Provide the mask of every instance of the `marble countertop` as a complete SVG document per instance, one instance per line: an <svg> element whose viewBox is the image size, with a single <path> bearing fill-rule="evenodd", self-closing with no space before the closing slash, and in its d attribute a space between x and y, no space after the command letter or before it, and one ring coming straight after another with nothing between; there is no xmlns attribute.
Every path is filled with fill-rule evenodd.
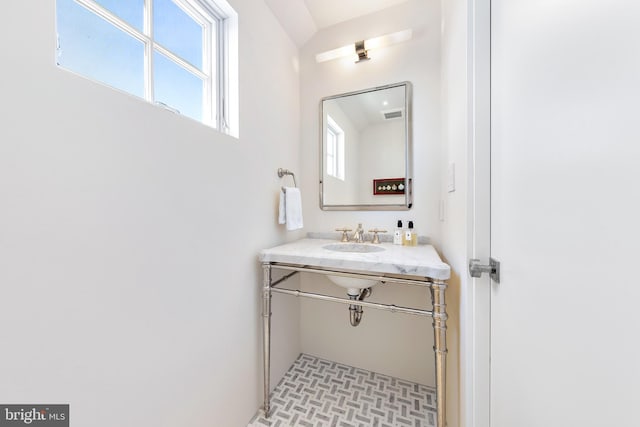
<svg viewBox="0 0 640 427"><path fill-rule="evenodd" d="M353 271L406 275L427 277L438 280L446 280L450 278L450 267L441 260L436 250L431 245L405 246L384 243L373 245L385 249L384 251L365 253L339 252L326 249L322 247L329 244L341 244L337 239L304 238L299 240L261 251L259 257L260 262L274 262ZM363 243L367 245L372 245L371 243Z"/></svg>

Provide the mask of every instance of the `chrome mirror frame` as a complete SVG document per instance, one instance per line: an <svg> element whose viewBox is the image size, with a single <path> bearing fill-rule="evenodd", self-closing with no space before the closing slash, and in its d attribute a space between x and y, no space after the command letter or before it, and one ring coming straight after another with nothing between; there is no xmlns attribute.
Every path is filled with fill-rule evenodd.
<svg viewBox="0 0 640 427"><path fill-rule="evenodd" d="M356 211L360 210L367 211L397 211L408 210L412 207L413 201L413 186L412 161L413 157L412 142L412 84L408 81L397 83L325 97L321 99L319 109L319 191L319 205L322 210L327 211ZM406 186L404 203L400 204L347 204L343 205L331 204L326 204L324 200L324 194L323 177L325 168L324 137L324 102L330 100L372 92L398 87L405 87L405 101L404 105L405 111L405 178Z"/></svg>

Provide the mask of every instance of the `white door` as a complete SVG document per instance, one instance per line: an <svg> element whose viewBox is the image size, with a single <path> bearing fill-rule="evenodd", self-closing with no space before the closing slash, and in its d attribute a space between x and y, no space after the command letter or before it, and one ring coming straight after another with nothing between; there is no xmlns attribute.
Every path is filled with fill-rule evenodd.
<svg viewBox="0 0 640 427"><path fill-rule="evenodd" d="M501 284L491 284L491 427L636 427L640 425L640 207L640 0L492 0L491 122L491 254L501 262Z"/></svg>

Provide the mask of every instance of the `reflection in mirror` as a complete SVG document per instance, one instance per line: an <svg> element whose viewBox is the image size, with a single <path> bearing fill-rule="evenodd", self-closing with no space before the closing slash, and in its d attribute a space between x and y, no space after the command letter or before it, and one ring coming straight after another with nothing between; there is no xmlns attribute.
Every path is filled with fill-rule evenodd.
<svg viewBox="0 0 640 427"><path fill-rule="evenodd" d="M409 81L385 86L323 98L321 109L320 207L324 210L405 210L411 208L411 177L410 104L411 86Z"/></svg>

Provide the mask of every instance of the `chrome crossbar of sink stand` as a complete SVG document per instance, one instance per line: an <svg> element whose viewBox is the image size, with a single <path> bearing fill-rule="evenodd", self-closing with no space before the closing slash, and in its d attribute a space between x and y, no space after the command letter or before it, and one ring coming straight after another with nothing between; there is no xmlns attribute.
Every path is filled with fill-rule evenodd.
<svg viewBox="0 0 640 427"><path fill-rule="evenodd" d="M429 286L433 307L432 311L392 305L362 301L357 303L363 306L386 311L433 317L436 382L437 427L446 427L446 356L447 352L446 341L446 322L448 317L446 313L445 292L447 286L446 281L433 280L428 278L424 281L396 277L374 276L385 282ZM337 274L349 277L364 278L372 278L372 275L316 269L312 267L289 265L279 265L275 263L263 263L263 351L264 373L264 403L263 410L266 418L270 417L270 351L271 319L271 298L273 292L345 304L353 304L353 300L326 295L274 287L299 272L308 272L322 274ZM280 268L286 270L293 270L293 272L273 282L271 278L272 268Z"/></svg>

